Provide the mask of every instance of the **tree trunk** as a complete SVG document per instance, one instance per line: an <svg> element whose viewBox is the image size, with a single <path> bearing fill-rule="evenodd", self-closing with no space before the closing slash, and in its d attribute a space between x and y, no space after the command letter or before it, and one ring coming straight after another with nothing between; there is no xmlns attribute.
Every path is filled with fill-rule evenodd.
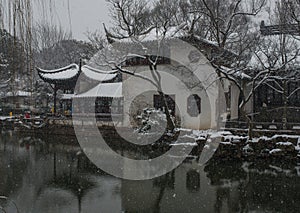
<svg viewBox="0 0 300 213"><path fill-rule="evenodd" d="M168 105L165 94L164 93L159 91L160 92L158 92L160 96L162 101L163 101L163 105L165 109L165 111L167 122L167 130L172 131L170 132L174 132L175 126L174 122L171 116Z"/></svg>
<svg viewBox="0 0 300 213"><path fill-rule="evenodd" d="M243 104L243 105L240 109L242 116L247 123L248 129L248 134L249 140L252 140L253 136L253 126L252 119L248 116L247 115L245 108L245 104Z"/></svg>

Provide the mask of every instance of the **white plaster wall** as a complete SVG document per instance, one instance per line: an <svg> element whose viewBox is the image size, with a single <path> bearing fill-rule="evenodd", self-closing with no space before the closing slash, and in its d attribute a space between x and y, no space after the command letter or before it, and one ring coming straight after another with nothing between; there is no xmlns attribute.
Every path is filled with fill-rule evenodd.
<svg viewBox="0 0 300 213"><path fill-rule="evenodd" d="M219 89L218 84L216 80L216 73L214 69L206 58L203 54L199 55L199 61L192 62L189 58L191 51L196 51L200 53L198 49L190 45L188 45L184 42L180 43L181 42L173 42L171 46L171 56L174 60L179 61L185 66L189 68L194 74L202 83L203 88L204 87L208 97L207 104L210 109L206 108L203 108L203 112L200 114L206 114L207 117L210 117L210 120L204 119L201 123L200 129L206 129L209 125L211 129L217 127L217 119L219 116L217 105L217 101L219 96Z"/></svg>
<svg viewBox="0 0 300 213"><path fill-rule="evenodd" d="M201 87L189 88L182 82L182 78L186 80L185 76L178 76L167 74L175 72L179 64L172 63L171 65L158 65L158 69L163 71L162 80L163 90L165 94L175 94L176 103L180 111L181 120L183 128L204 129L215 128L217 125L217 120L218 114L216 105L219 94L219 89L216 80L215 71L205 57L199 53L199 60L191 62L188 56L193 51L199 52L197 49L183 42L175 42L171 44L170 52L171 52L170 57L175 61L179 62L190 70L195 76L190 78L198 78L202 83ZM124 75L123 83L124 103L124 118L123 125L126 126L130 125L129 111L132 100L137 96L141 94L141 91L156 91L156 88L148 82L143 79L140 79L134 76ZM191 117L187 112L187 99L190 94L197 94L201 99L201 106L202 110L200 115L197 117ZM129 67L130 70L144 75L151 78L151 74L148 66L138 66L136 67ZM146 96L144 101L147 102L153 106L153 93L152 95ZM178 115L179 111L175 113Z"/></svg>
<svg viewBox="0 0 300 213"><path fill-rule="evenodd" d="M207 129L211 127L210 109L209 100L207 94L203 91L197 93L194 91L190 92L182 82L178 82L177 78L171 75L165 74L163 75L162 82L167 82L161 86L165 94L175 95L175 102L177 106L176 112L176 116L180 116L181 120L182 127L186 128L190 128L197 129L202 128ZM130 117L129 113L130 105L132 101L136 96L141 95L141 91L153 91L150 93L144 94L144 97L139 97L139 101L144 104L148 104L149 106L153 107L153 95L156 94L156 89L154 86L142 79L137 79L136 77L132 77L125 81L124 82L123 87L124 95L124 108L125 112L124 114L125 118L124 123L126 125L130 125ZM202 110L201 114L197 117L191 117L187 112L187 99L189 95L195 93L201 98L201 106ZM147 71L141 74L145 75L143 76L151 77L151 74Z"/></svg>
<svg viewBox="0 0 300 213"><path fill-rule="evenodd" d="M231 87L231 120L238 119L239 115L239 100L240 92L238 88L235 84L232 84ZM253 113L253 98L251 97L249 101L247 103L245 107L245 110L247 114L249 114ZM245 91L245 95L247 96L249 95L251 91L251 87L244 86Z"/></svg>

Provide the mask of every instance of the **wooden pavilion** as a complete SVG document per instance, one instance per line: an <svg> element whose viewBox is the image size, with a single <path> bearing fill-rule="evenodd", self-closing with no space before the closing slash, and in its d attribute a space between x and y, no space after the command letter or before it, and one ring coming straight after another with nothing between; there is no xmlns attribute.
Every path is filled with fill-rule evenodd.
<svg viewBox="0 0 300 213"><path fill-rule="evenodd" d="M37 69L39 77L45 82L49 83L51 86L53 90L53 98L54 108L53 113L56 113L57 109L57 92L58 90L62 90L64 94L69 94L74 93L74 89L79 76L81 72L81 68L76 64L72 64L65 67L54 70L45 70L38 68Z"/></svg>
<svg viewBox="0 0 300 213"><path fill-rule="evenodd" d="M62 89L63 93L63 98L70 100L72 100L74 93L75 88L79 78L83 78L87 88L82 90L90 90L90 86L96 85L100 83L111 83L120 81L121 78L119 73L115 71L109 72L98 70L89 66L83 66L75 64L71 64L65 67L53 70L45 70L37 67L38 76L45 82L50 84L53 90L53 98L54 106L53 113L55 114L57 111L57 91Z"/></svg>

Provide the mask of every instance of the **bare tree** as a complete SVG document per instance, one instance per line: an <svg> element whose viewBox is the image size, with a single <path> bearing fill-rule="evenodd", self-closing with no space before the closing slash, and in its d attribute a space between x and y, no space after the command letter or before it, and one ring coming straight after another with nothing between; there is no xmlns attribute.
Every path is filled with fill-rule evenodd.
<svg viewBox="0 0 300 213"><path fill-rule="evenodd" d="M116 26L111 33L107 33L112 38L117 39L130 38L134 43L139 43L137 36L147 34L154 29L162 36L157 36L158 41L164 39L167 34L174 33L174 28L184 31L189 34L198 34L208 40L214 42L220 50L218 55L209 58L215 67L219 74L220 80L224 79L232 81L236 83L240 91L244 93L244 86L239 84L238 78L236 76L244 67L249 56L253 45L257 40L257 33L251 33L250 22L249 16L255 16L264 6L266 0L254 0L250 1L236 0L225 1L215 0L184 1L174 0L176 1L163 0L155 1L151 6L143 2L139 3L133 0L111 0L111 12L112 16L116 22ZM232 49L236 54L235 64L232 64L231 71L222 67L221 64L215 63L219 58L226 59L226 49ZM248 100L247 95L243 95L245 104L242 103L241 110ZM155 64L152 64L151 70L156 76L155 68Z"/></svg>
<svg viewBox="0 0 300 213"><path fill-rule="evenodd" d="M4 27L4 23L6 22L7 31L12 35L13 39L12 45L10 47L9 51L10 51L9 55L16 60L11 61L10 71L11 75L11 80L10 84L11 90L14 93L16 85L14 84L20 75L19 71L24 72L25 68L29 74L30 66L31 54L30 39L31 17L30 13L31 9L30 1L24 0L20 1L15 0L6 2L4 1L0 1L1 14L0 19L1 17L2 27ZM17 57L13 57L21 53L19 47L20 42L22 44L21 49L25 54L26 60L26 64L25 61L19 61Z"/></svg>
<svg viewBox="0 0 300 213"><path fill-rule="evenodd" d="M14 39L12 44L9 49L10 51L9 55L13 56L22 54L25 60L21 60L16 57L12 57L12 59L16 59L10 63L8 70L11 80L9 84L13 93L17 90L17 86L20 89L33 90L35 78L34 65L35 67L35 57L34 52L39 51L44 48L54 44L57 40L61 40L65 35L63 35L62 29L45 22L48 19L53 19L53 15L55 7L55 4L53 0L46 1L38 0L34 1L28 0L12 0L8 1L4 0L0 0L0 28L6 30ZM33 7L35 6L43 12L43 21L40 23L35 23L33 19ZM25 84L15 85L17 80L22 78L26 78ZM21 50L19 47L21 43Z"/></svg>
<svg viewBox="0 0 300 213"><path fill-rule="evenodd" d="M90 31L86 32L86 35L89 41L96 50L100 50L103 49L106 42L106 40L102 34L99 31L89 32Z"/></svg>
<svg viewBox="0 0 300 213"><path fill-rule="evenodd" d="M297 91L299 91L299 87L294 88L292 91L288 91L287 85L291 82L295 82L299 81L299 75L297 75L300 55L300 44L297 37L288 34L281 29L277 29L282 33L276 31L276 35L268 36L260 36L253 40L256 44L251 45L250 52L252 55L250 62L244 67L242 66L229 70L218 69L222 74L221 78L225 78L228 79L236 85L240 92L241 102L239 107L244 118L248 121L250 139L252 135L252 118L248 116L245 110L245 106L253 97L256 92L261 89L262 84L277 93L276 97L282 96L284 108L283 117L284 127L286 127L287 117L287 112L286 110L289 100L296 95ZM292 19L288 12L286 2L277 3L274 13L275 18L273 24L277 26L282 26L288 24ZM246 77L247 83L249 90L245 90L243 81L241 81L236 77L237 75L241 77Z"/></svg>
<svg viewBox="0 0 300 213"><path fill-rule="evenodd" d="M70 64L75 63L79 64L81 60L87 61L98 51L91 43L83 41L79 41L74 39L68 39L66 40L62 40L58 42L47 48L43 49L37 53L36 60L36 64L38 67L42 67L46 69L50 69L59 68L66 66Z"/></svg>
<svg viewBox="0 0 300 213"><path fill-rule="evenodd" d="M149 2L142 0L107 0L110 4L111 16L115 27L111 28L117 38L127 38L133 36L146 34L150 32L154 27L151 20L151 15L149 6Z"/></svg>
<svg viewBox="0 0 300 213"><path fill-rule="evenodd" d="M72 38L70 32L66 32L62 27L63 26L54 25L48 22L36 22L32 30L33 38L33 45L35 52L39 53L40 52L45 49L50 48L57 44L58 43L63 40L68 40Z"/></svg>
<svg viewBox="0 0 300 213"><path fill-rule="evenodd" d="M294 22L296 22L299 26L300 22L300 0L284 0L283 2L287 7L287 11L290 16Z"/></svg>
<svg viewBox="0 0 300 213"><path fill-rule="evenodd" d="M110 0L111 8L111 14L116 24L117 28L112 28L113 34L107 33L112 39L125 39L130 38L137 45L143 48L143 43L139 40L138 36L149 34L153 29L157 29L157 36L161 36L159 40L163 40L168 30L172 25L172 16L175 12L174 8L167 10L158 10L162 5L166 6L166 2L162 1L157 2L153 10L145 1L127 0L119 0L121 1ZM126 70L120 66L123 63L115 64L115 68L119 71L145 80L151 83L156 89L163 101L167 122L167 129L171 131L175 130L175 124L170 113L166 95L163 93L162 86L162 80L161 75L157 69L157 57L153 58L149 55L137 55L136 57L142 58L148 61L152 79L129 70Z"/></svg>
<svg viewBox="0 0 300 213"><path fill-rule="evenodd" d="M238 33L244 33L245 30L243 29L249 22L248 17L257 15L265 4L266 0L253 0L249 1L237 0L230 0L225 2L220 0L201 0L203 7L202 11L198 11L204 14L208 20L209 38L217 42L220 47L226 48L230 42L232 35Z"/></svg>
<svg viewBox="0 0 300 213"><path fill-rule="evenodd" d="M283 115L282 120L285 129L288 121L287 114L288 104L293 102L292 100L297 94L300 89L299 85L296 84L300 79L299 73L300 47L299 36L289 34L289 32L284 29L279 29L281 34L261 38L260 44L257 48L260 60L260 66L258 70L266 69L270 70L269 76L264 83L267 87L277 93L277 97L282 97L283 103ZM277 4L274 12L276 16L274 23L277 26L284 26L297 27L292 23L295 23L294 12L290 13L291 11L289 7L290 1L283 1Z"/></svg>

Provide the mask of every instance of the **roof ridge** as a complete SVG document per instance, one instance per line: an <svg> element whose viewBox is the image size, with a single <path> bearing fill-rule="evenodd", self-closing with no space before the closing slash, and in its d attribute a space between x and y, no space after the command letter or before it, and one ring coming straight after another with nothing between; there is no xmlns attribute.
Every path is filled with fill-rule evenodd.
<svg viewBox="0 0 300 213"><path fill-rule="evenodd" d="M53 74L62 72L66 71L71 68L74 67L79 71L80 69L78 65L74 63L72 64L71 64L67 66L57 69L49 70L42 69L38 67L36 67L36 68L39 73L48 74Z"/></svg>

